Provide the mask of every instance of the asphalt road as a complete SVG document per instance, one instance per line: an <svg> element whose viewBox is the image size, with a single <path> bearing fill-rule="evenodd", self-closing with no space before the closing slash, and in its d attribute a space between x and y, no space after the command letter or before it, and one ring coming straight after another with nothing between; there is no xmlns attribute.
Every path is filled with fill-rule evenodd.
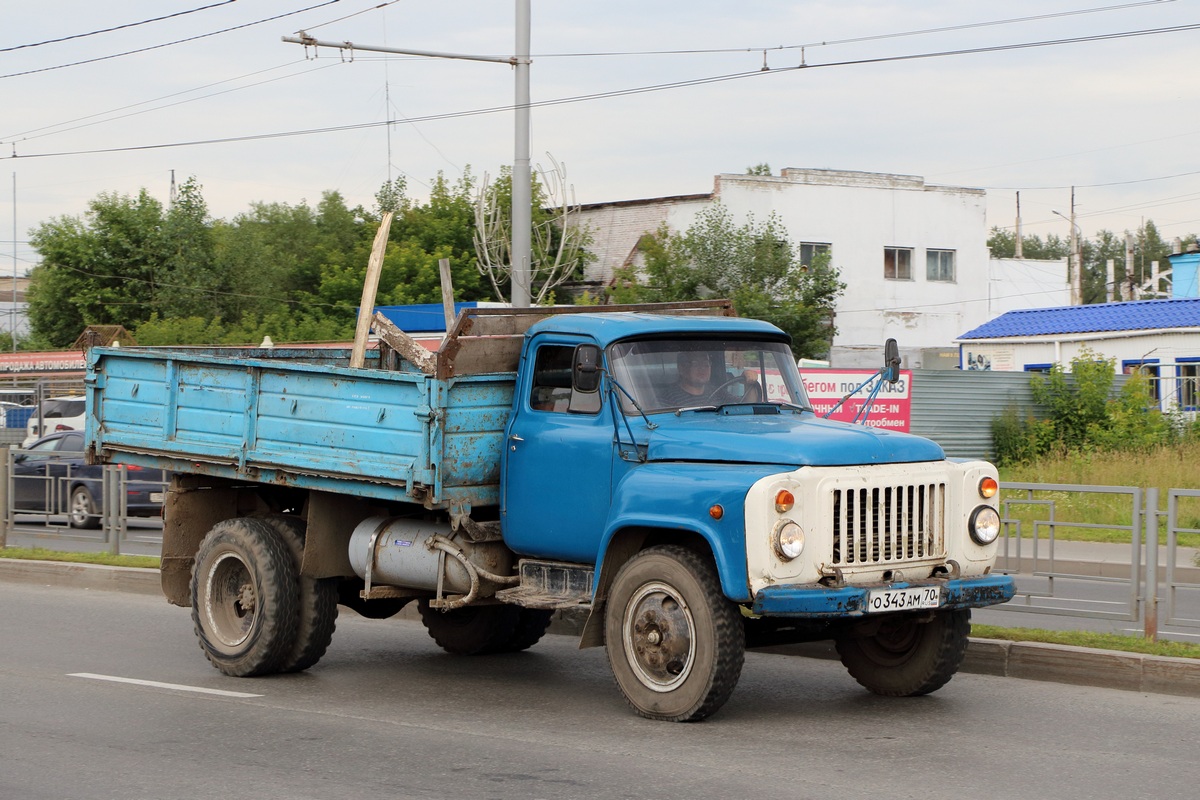
<svg viewBox="0 0 1200 800"><path fill-rule="evenodd" d="M613 686L602 649L578 651L570 637L550 636L529 653L470 659L443 655L414 621L368 621L344 610L328 657L306 674L251 680L227 679L207 665L192 635L189 613L148 595L0 583L0 797L147 800L225 798L557 798L771 798L888 797L933 799L1193 797L1200 782L1200 699L962 674L932 697L881 699L859 689L836 662L750 652L739 688L725 709L703 724L681 725L645 721L630 713ZM114 682L112 678L161 682L169 686ZM253 696L215 695L202 690L246 693Z"/></svg>

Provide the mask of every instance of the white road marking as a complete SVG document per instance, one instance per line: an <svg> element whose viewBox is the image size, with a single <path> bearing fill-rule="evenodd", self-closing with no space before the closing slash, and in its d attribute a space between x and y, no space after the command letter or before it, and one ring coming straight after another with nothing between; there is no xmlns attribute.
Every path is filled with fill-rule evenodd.
<svg viewBox="0 0 1200 800"><path fill-rule="evenodd" d="M247 698L261 697L265 695L214 689L146 680L136 679L89 673L71 673L67 677L75 677L160 688L228 697Z"/></svg>

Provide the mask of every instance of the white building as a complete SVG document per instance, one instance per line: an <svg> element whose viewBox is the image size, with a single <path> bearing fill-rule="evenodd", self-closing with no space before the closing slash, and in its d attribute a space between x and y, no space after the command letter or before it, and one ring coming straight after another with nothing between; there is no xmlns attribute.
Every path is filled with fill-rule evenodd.
<svg viewBox="0 0 1200 800"><path fill-rule="evenodd" d="M685 231L700 210L719 200L740 225L751 215L760 222L775 213L805 260L826 249L847 288L836 309L836 333L830 358L834 367L876 366L885 338L897 338L906 368L956 367L959 359L954 342L961 332L1012 309L1069 303L1065 261L991 261L986 244L988 233L983 189L928 185L917 176L788 168L779 177L729 174L716 175L713 193L583 206L580 222L590 226L596 238L591 249L599 258L586 275L590 283L609 284L617 267L639 264L638 240L664 223L675 231Z"/></svg>
<svg viewBox="0 0 1200 800"><path fill-rule="evenodd" d="M1187 298L1121 302L1058 308L1027 309L1007 313L958 336L962 369L998 371L1046 371L1057 363L1069 372L1072 360L1093 355L1114 360L1116 368L1127 374L1137 370L1151 377L1153 393L1165 408L1177 408L1193 413L1200 404L1200 298Z"/></svg>

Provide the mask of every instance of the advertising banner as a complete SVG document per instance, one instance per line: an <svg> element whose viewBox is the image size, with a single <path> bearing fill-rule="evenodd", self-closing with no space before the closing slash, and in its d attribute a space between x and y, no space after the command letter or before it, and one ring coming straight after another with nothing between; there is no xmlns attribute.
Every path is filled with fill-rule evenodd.
<svg viewBox="0 0 1200 800"><path fill-rule="evenodd" d="M845 395L849 394L875 374L873 370L806 369L801 373L805 389L816 413L822 417L831 410ZM866 426L905 432L909 431L911 416L911 395L912 373L908 370L902 370L898 381L894 384L884 382L875 399L866 422ZM865 387L847 400L829 418L851 423L866 402L869 387Z"/></svg>

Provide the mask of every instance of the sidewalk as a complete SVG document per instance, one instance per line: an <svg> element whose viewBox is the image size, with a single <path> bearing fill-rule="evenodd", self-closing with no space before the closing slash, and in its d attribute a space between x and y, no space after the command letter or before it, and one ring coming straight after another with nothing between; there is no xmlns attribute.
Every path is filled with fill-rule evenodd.
<svg viewBox="0 0 1200 800"><path fill-rule="evenodd" d="M1171 658L1038 643L1013 642L971 638L962 672L1189 697L1200 697L1200 659ZM93 590L120 591L151 595L160 595L159 570L0 558L0 581ZM1056 546L1056 567L1061 570L1068 549L1073 560L1088 555L1101 560L1072 562L1091 565L1094 570L1120 567L1118 550L1124 553L1124 575L1129 571L1128 547L1124 545L1098 545L1062 542ZM837 659L831 641L808 644L766 648L761 651L800 656ZM560 619L551 626L550 633L575 634L579 633L579 621Z"/></svg>

